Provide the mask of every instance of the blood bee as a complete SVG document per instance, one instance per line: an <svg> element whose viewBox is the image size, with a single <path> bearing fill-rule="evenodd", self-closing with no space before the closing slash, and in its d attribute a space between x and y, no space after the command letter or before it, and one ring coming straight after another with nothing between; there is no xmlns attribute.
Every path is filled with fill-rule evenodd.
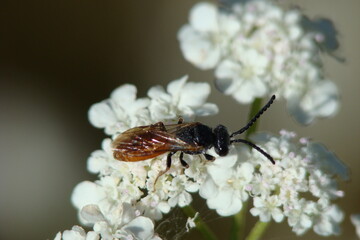
<svg viewBox="0 0 360 240"><path fill-rule="evenodd" d="M112 144L114 158L121 161L132 162L141 161L153 158L162 154L167 153L167 168L158 175L160 176L170 169L172 160L171 158L176 152L180 152L180 162L185 167L189 167L183 158L184 154L196 155L201 154L208 160L215 161L215 157L206 153L208 149L214 147L216 153L220 156L225 156L228 154L230 145L238 142L245 143L258 151L262 154L274 164L274 160L270 155L255 144L245 139L235 139L234 137L248 130L264 112L268 109L275 99L274 94L264 107L241 129L230 134L225 126L219 125L213 129L199 122L194 122L184 123L181 117L177 124L165 125L162 121L151 125L135 127L128 130L116 137Z"/></svg>

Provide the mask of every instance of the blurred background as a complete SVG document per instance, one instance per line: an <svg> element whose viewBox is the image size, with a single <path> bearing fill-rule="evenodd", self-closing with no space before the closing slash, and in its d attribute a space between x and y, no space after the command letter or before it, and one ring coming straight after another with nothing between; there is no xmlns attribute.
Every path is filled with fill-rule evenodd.
<svg viewBox="0 0 360 240"><path fill-rule="evenodd" d="M86 161L91 152L101 147L101 142L105 135L102 130L96 129L89 124L86 113L92 104L107 98L112 90L123 83L134 83L138 88L138 96L145 96L148 89L155 84L163 85L186 74L190 76L190 81L213 81L212 71L200 71L185 61L180 51L176 36L178 29L187 22L189 9L198 1L183 0L179 1L170 0L106 1L83 0L71 1L8 1L4 0L0 9L0 239L52 239L58 231L62 231L78 224L77 214L70 201L70 196L75 185L84 180L94 180L95 176L88 174L86 170ZM328 56L324 57L326 75L337 84L341 92L342 107L335 117L318 121L307 127L298 125L285 111L283 102L276 103L261 121L260 129L276 132L283 128L295 131L301 136L308 136L323 143L348 165L352 173L352 180L341 185L347 196L337 202L347 214L342 226L343 234L339 237L326 239L356 239L354 227L350 224L349 213L360 213L360 146L360 106L360 52L358 47L360 42L360 0L341 1L335 0L293 0L285 2L299 5L308 16L331 18L339 32L340 48L337 55L347 58L345 63L340 63ZM200 120L212 126L221 123L228 126L230 130L236 130L246 122L249 107L237 104L234 100L215 91L214 86L210 101L219 104L220 115ZM263 239L292 239L296 238L286 223L273 224ZM229 219L215 217L206 219L220 237L231 228ZM310 232L298 239L324 239ZM196 232L183 236L183 239L198 239ZM249 227L253 224L249 218Z"/></svg>

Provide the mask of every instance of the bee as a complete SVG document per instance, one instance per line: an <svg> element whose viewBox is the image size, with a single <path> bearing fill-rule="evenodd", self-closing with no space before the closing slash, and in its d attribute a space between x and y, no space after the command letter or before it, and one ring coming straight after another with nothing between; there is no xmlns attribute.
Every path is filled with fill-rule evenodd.
<svg viewBox="0 0 360 240"><path fill-rule="evenodd" d="M247 144L261 153L275 165L275 161L271 156L257 145L245 139L235 139L234 137L241 134L249 129L264 112L268 109L275 99L274 94L264 107L241 129L230 134L225 126L219 125L213 129L199 122L191 122L185 123L181 117L177 124L172 124L166 125L162 122L158 122L152 125L135 127L128 130L116 137L112 144L114 158L121 161L132 162L142 161L156 157L163 154L167 153L166 169L159 174L158 178L170 169L172 161L172 157L176 152L180 152L179 160L182 165L186 168L189 166L183 158L184 154L197 155L202 154L207 160L214 161L215 157L206 153L210 148L214 147L216 153L220 156L226 156L229 151L229 146L234 143L242 143Z"/></svg>

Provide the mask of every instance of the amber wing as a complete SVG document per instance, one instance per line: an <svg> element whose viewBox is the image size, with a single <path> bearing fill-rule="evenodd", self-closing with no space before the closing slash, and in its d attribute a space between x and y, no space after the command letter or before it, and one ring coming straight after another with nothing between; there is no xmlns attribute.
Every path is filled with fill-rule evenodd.
<svg viewBox="0 0 360 240"><path fill-rule="evenodd" d="M191 145L183 141L175 136L176 131L184 127L190 126L188 125L192 123L165 125L160 122L152 125L136 127L128 130L118 136L113 142L114 158L123 161L141 161L155 157L170 151L198 151L202 149L202 146Z"/></svg>

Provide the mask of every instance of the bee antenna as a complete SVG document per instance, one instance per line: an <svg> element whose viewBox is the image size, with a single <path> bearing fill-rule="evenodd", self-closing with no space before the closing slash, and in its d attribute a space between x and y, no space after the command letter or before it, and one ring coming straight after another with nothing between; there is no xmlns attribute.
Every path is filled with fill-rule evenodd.
<svg viewBox="0 0 360 240"><path fill-rule="evenodd" d="M272 162L272 164L275 164L275 162L273 158L266 152L258 146L255 144L251 142L244 139L234 139L236 140L231 140L230 143L239 142L245 143L246 144L250 146L255 149L262 154Z"/></svg>
<svg viewBox="0 0 360 240"><path fill-rule="evenodd" d="M270 106L272 104L276 97L274 94L267 103L248 123L246 126L235 132L230 135L230 138L236 135L238 135L248 130L257 120Z"/></svg>

